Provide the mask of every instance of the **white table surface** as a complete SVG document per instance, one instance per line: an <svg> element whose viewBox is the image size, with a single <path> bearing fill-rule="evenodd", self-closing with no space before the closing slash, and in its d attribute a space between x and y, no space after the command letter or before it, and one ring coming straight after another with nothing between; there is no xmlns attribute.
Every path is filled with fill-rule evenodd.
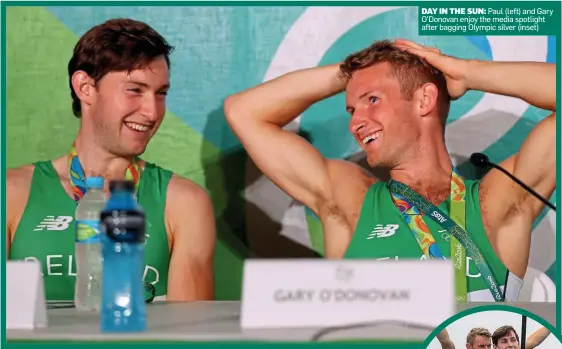
<svg viewBox="0 0 562 349"><path fill-rule="evenodd" d="M48 327L43 329L27 330L7 330L7 340L43 340L88 341L134 340L138 341L151 340L174 341L309 341L320 329L304 329L242 330L239 325L240 315L240 301L216 301L209 302L171 303L161 302L148 305L147 310L148 329L145 333L127 334L102 334L99 329L99 315L79 312L72 308L48 309ZM325 336L322 340L335 340L348 338L416 342L421 342L430 334L431 330L393 325L380 325L375 327L368 327L350 330L338 331ZM530 310L555 325L556 312L554 303L511 304ZM476 306L480 304L459 305L459 310Z"/></svg>
<svg viewBox="0 0 562 349"><path fill-rule="evenodd" d="M147 331L143 333L129 334L102 334L99 329L99 315L90 313L79 312L72 308L48 310L48 327L43 329L27 330L7 330L7 340L46 340L93 341L126 340L205 341L309 341L320 329L316 328L302 329L242 330L240 326L240 301L217 301L210 302L170 303L160 302L147 305ZM339 331L324 337L328 340L350 338L378 339L385 340L401 340L421 342L432 332L427 329L422 330L413 328L407 328L395 325L385 325L351 330Z"/></svg>

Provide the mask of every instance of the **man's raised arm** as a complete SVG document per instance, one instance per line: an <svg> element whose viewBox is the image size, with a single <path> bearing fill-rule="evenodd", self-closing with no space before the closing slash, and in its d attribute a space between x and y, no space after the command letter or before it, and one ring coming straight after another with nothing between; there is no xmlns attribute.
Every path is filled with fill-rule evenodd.
<svg viewBox="0 0 562 349"><path fill-rule="evenodd" d="M467 80L467 88L519 98L536 107L552 111L550 115L537 124L525 140L518 153L503 161L501 165L540 195L549 199L556 187L556 65L540 62L488 62L476 61L471 63L473 74L469 74ZM492 170L484 178L481 185L481 196L486 198L481 204L485 224L491 244L496 249L499 256L512 273L522 278L527 268L531 241L532 224L544 208L544 204L497 170Z"/></svg>
<svg viewBox="0 0 562 349"><path fill-rule="evenodd" d="M518 98L536 107L553 112L540 122L527 137L519 152L502 162L501 166L514 175L542 196L550 198L556 186L556 65L542 62L505 62L466 60L444 55L437 49L423 46L407 40L397 40L396 45L401 48L424 58L430 64L444 73L447 80L447 88L452 99L460 98L467 90L476 90ZM493 169L483 178L480 189L482 215L488 237L496 253L511 272L522 278L527 268L532 224L545 205L498 170Z"/></svg>
<svg viewBox="0 0 562 349"><path fill-rule="evenodd" d="M533 349L543 343L546 338L550 335L550 331L545 327L541 327L530 335L531 336L528 336L526 340L526 344L525 348L528 349Z"/></svg>
<svg viewBox="0 0 562 349"><path fill-rule="evenodd" d="M539 123L526 138L518 153L501 164L523 182L535 190L542 196L548 198L552 195L556 185L556 70L555 64L539 62L496 62L472 61L467 80L467 88L519 98L536 107L554 112ZM521 212L529 225L533 222L544 207L542 203L503 175L492 170L482 184L489 188L493 187L493 207L503 207L504 212L494 212L500 224L505 221L505 215L512 211L513 204L517 206L517 211ZM506 202L502 197L505 192L511 192L512 202ZM511 234L510 239L516 238Z"/></svg>
<svg viewBox="0 0 562 349"><path fill-rule="evenodd" d="M450 338L446 329L444 329L436 335L436 337L441 345L441 349L455 349L455 345L454 344Z"/></svg>
<svg viewBox="0 0 562 349"><path fill-rule="evenodd" d="M332 201L329 175L327 167L327 160L309 143L298 135L282 129L314 103L343 91L346 83L340 76L338 64L292 72L247 90L231 96L226 100L224 108L227 121L259 169L278 186L290 196L306 205L320 217L325 205Z"/></svg>
<svg viewBox="0 0 562 349"><path fill-rule="evenodd" d="M536 107L551 111L556 111L556 64L541 62L505 62L483 61L470 61L471 73L467 77L467 87L470 89L519 98Z"/></svg>

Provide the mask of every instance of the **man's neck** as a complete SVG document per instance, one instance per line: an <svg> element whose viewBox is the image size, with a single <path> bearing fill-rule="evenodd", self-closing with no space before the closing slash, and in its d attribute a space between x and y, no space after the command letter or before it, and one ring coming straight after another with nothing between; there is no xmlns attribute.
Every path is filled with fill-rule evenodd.
<svg viewBox="0 0 562 349"><path fill-rule="evenodd" d="M408 186L427 199L434 203L442 201L450 189L452 170L452 162L443 141L442 145L436 144L429 146L421 146L418 151L405 159L401 164L391 169L390 174L391 178Z"/></svg>
<svg viewBox="0 0 562 349"><path fill-rule="evenodd" d="M99 176L103 177L107 180L116 179L122 179L128 167L131 163L132 159L122 157L110 153L98 145L96 141L80 133L75 140L75 147L85 176Z"/></svg>

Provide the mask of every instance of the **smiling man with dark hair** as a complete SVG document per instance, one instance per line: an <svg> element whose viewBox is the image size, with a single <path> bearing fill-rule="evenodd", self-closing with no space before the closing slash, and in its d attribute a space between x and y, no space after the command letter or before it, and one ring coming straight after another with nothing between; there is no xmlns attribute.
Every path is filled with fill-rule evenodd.
<svg viewBox="0 0 562 349"><path fill-rule="evenodd" d="M515 329L512 326L506 325L502 326L495 330L492 336L492 341L495 349L520 349L521 347L519 335ZM526 338L525 345L525 349L533 349L543 343L544 340L550 335L550 331L545 327L541 327L534 332Z"/></svg>
<svg viewBox="0 0 562 349"><path fill-rule="evenodd" d="M72 300L74 296L75 272L74 250L75 234L73 219L77 203L85 193L85 178L89 176L103 176L108 184L110 180L128 178L135 182L137 199L145 211L147 219L147 237L145 259L144 280L154 285L157 297L173 300L208 300L214 298L213 258L215 241L215 232L213 208L206 191L189 180L139 158L158 129L166 113L166 95L170 85L169 73L172 48L161 35L145 23L129 19L113 19L92 28L82 36L76 45L68 69L73 114L81 119L79 131L67 154L56 159L7 170L7 253L10 259L35 259L42 263L47 300Z"/></svg>

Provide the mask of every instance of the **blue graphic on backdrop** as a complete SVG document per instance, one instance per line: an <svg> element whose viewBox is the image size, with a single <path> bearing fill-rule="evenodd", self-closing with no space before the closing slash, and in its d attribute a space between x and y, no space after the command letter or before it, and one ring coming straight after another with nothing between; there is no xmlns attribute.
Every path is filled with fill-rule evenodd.
<svg viewBox="0 0 562 349"><path fill-rule="evenodd" d="M466 36L465 38L474 45L483 53L486 55L487 59L493 59L492 55L492 51L488 40L486 36Z"/></svg>
<svg viewBox="0 0 562 349"><path fill-rule="evenodd" d="M548 39L547 61L547 62L552 63L556 63L556 37L554 36L549 36Z"/></svg>

